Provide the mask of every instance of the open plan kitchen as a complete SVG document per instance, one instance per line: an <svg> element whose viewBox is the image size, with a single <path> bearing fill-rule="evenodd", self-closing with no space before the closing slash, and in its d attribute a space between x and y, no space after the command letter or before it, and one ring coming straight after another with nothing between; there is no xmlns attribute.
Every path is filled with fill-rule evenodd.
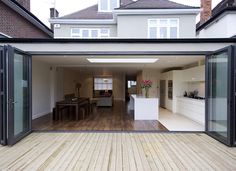
<svg viewBox="0 0 236 171"><path fill-rule="evenodd" d="M147 120L151 121L155 120L158 121L165 126L168 130L173 131L205 131L205 60L200 60L198 61L184 66L180 68L175 67L160 71L159 73L154 70L148 70L144 69L142 72L138 73L135 79L135 85L128 85L128 92L130 95L129 106L129 110L133 111L134 116L134 120ZM144 85L147 81L148 88L148 99L146 96L146 90ZM150 86L148 82L152 82Z"/></svg>
<svg viewBox="0 0 236 171"><path fill-rule="evenodd" d="M162 109L160 109L160 114L159 121L163 124L170 130L170 129L178 131L181 130L193 130L203 131L205 128L205 68L204 61L200 61L194 66L190 66L185 68L181 70L172 70L165 72L161 73L160 88L160 106ZM163 110L163 109L167 109L169 111Z"/></svg>

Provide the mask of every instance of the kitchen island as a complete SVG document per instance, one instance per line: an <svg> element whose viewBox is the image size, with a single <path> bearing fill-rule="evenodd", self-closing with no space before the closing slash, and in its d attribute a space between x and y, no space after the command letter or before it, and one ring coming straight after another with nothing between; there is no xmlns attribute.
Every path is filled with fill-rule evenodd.
<svg viewBox="0 0 236 171"><path fill-rule="evenodd" d="M142 96L135 95L131 95L131 99L130 104L131 102L131 107L134 111L134 119L137 120L158 120L159 116L159 99L157 98L146 98Z"/></svg>

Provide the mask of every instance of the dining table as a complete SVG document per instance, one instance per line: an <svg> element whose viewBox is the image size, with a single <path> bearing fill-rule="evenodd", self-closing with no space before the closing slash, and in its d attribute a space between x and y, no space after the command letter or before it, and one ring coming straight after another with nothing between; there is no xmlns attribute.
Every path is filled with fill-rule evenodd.
<svg viewBox="0 0 236 171"><path fill-rule="evenodd" d="M73 107L75 108L76 120L80 119L79 118L79 112L81 108L84 108L86 113L89 113L90 109L90 99L85 97L82 97L78 98L68 99L56 102L56 115L55 119L58 120L62 120L62 110L67 107ZM84 120L84 115L83 118ZM68 114L70 114L69 112Z"/></svg>

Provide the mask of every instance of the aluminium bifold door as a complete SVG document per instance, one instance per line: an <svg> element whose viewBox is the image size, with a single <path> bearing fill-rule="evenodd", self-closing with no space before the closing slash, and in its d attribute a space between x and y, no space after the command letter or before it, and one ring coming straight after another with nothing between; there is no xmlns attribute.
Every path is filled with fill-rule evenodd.
<svg viewBox="0 0 236 171"><path fill-rule="evenodd" d="M32 71L31 66L31 56L28 54L20 50L10 46L0 47L0 51L1 79L1 96L0 101L1 105L0 114L0 136L2 145L13 145L26 136L31 132L31 113L32 109L31 90L31 75Z"/></svg>
<svg viewBox="0 0 236 171"><path fill-rule="evenodd" d="M235 146L235 131L236 133L235 124L235 93L236 83L235 79L236 73L236 69L235 65L236 61L235 57L236 53L236 49L235 46L230 46L225 48L224 48L214 52L211 54L207 55L206 60L206 133L212 137L225 144L229 146Z"/></svg>

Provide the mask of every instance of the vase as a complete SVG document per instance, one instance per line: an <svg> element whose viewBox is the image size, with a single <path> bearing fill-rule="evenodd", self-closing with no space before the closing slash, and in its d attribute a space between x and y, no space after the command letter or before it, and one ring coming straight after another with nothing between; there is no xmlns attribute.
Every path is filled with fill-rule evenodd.
<svg viewBox="0 0 236 171"><path fill-rule="evenodd" d="M149 96L149 88L145 88L145 97L148 98Z"/></svg>

